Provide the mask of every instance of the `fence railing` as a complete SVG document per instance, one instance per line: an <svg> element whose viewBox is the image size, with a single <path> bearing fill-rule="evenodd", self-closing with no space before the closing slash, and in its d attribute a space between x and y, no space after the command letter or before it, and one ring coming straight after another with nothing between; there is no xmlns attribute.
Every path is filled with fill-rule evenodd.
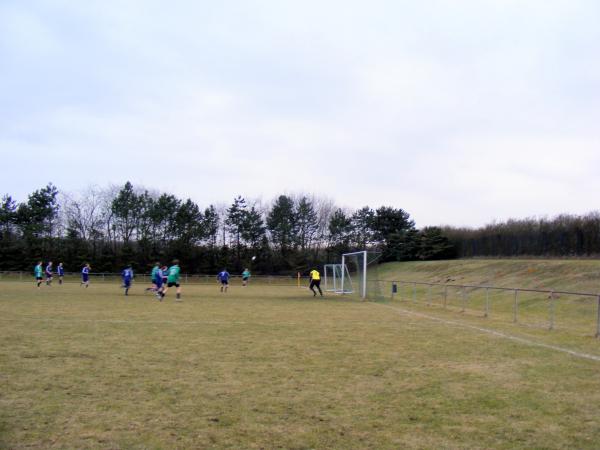
<svg viewBox="0 0 600 450"><path fill-rule="evenodd" d="M481 285L436 283L401 280L373 280L369 283L376 283L369 290L376 293L375 297L412 304L423 304L427 306L453 310L462 314L496 319L540 328L577 330L587 334L593 333L596 338L600 337L600 294L557 290L487 286Z"/></svg>
<svg viewBox="0 0 600 450"><path fill-rule="evenodd" d="M298 281L297 276L261 275L252 275L249 281L253 284L262 284L288 286L297 285ZM180 274L180 282L186 284L211 284L216 283L216 275L196 274ZM14 281L33 282L34 278L33 273L22 271L0 271L0 281ZM118 282L121 278L121 274L117 273L101 272L89 273L91 283L98 282ZM79 272L65 272L64 278L65 282L79 282L81 275ZM133 282L151 284L151 279L150 274L135 274ZM241 275L232 275L230 279L231 284L239 281L241 285ZM300 280L304 283L307 280L305 276ZM55 273L54 278L59 277Z"/></svg>

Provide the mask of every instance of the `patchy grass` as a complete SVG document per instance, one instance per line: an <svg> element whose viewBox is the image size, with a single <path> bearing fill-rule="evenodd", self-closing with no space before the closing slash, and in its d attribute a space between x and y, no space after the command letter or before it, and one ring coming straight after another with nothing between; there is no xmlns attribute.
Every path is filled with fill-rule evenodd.
<svg viewBox="0 0 600 450"><path fill-rule="evenodd" d="M116 285L92 285L87 290L73 283L37 290L27 283L7 282L0 284L0 447L5 448L377 448L595 448L600 440L596 409L600 401L600 362L582 359L549 349L532 347L451 324L444 324L404 312L406 303L376 304L332 297L314 299L306 289L276 286L233 287L223 296L216 286L185 285L183 303L173 302L174 292L162 304L136 287L127 299ZM535 328L532 335L539 339L560 334ZM456 317L456 312L428 308L440 317ZM519 326L503 325L505 331L520 332ZM473 315L464 321L484 321ZM419 303L412 308L427 309Z"/></svg>

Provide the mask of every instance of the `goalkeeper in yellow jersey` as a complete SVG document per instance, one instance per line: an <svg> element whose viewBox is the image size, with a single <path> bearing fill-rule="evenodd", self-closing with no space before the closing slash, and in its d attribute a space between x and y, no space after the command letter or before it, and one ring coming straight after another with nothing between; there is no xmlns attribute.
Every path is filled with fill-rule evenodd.
<svg viewBox="0 0 600 450"><path fill-rule="evenodd" d="M320 283L321 279L320 274L316 269L313 269L310 273L310 282L309 289L313 292L313 296L317 295L316 291L314 290L315 286L318 290L321 296L324 296L320 287Z"/></svg>

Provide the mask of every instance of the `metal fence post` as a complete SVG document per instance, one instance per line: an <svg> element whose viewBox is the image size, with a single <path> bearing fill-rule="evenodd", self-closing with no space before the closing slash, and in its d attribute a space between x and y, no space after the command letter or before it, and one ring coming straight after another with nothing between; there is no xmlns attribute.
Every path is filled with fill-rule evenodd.
<svg viewBox="0 0 600 450"><path fill-rule="evenodd" d="M463 313L465 312L466 296L466 289L464 285L462 288L462 306L461 313Z"/></svg>
<svg viewBox="0 0 600 450"><path fill-rule="evenodd" d="M517 323L518 308L518 291L516 288L514 291L514 298L513 317L513 322L516 323Z"/></svg>
<svg viewBox="0 0 600 450"><path fill-rule="evenodd" d="M431 300L431 285L428 285L427 300L427 306L430 306Z"/></svg>
<svg viewBox="0 0 600 450"><path fill-rule="evenodd" d="M413 303L417 302L416 301L416 283L413 283Z"/></svg>
<svg viewBox="0 0 600 450"><path fill-rule="evenodd" d="M596 338L600 337L600 294L598 297L597 322L596 327L596 334L595 336Z"/></svg>
<svg viewBox="0 0 600 450"><path fill-rule="evenodd" d="M400 280L398 283L398 300L401 301L402 299L402 283Z"/></svg>
<svg viewBox="0 0 600 450"><path fill-rule="evenodd" d="M555 314L555 310L554 293L552 290L550 293L549 315L549 330L553 330L554 326Z"/></svg>
<svg viewBox="0 0 600 450"><path fill-rule="evenodd" d="M489 317L489 287L486 287L485 289L486 293L485 306L485 310L484 317Z"/></svg>

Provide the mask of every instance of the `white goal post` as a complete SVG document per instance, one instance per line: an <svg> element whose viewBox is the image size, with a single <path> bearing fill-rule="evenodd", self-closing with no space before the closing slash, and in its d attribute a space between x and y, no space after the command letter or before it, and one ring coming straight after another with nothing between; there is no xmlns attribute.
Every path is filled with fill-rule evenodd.
<svg viewBox="0 0 600 450"><path fill-rule="evenodd" d="M353 293L354 291L353 285L356 284L358 293L362 299L366 299L367 293L367 251L365 251L346 253L342 255L342 262L341 266L343 267L341 281L341 289L342 293L346 293L345 290L350 285ZM354 278L355 283L352 282Z"/></svg>
<svg viewBox="0 0 600 450"><path fill-rule="evenodd" d="M381 255L381 252L365 250L364 251L352 252L343 254L341 264L324 264L324 285L326 291L333 292L340 294L351 294L359 296L363 300L369 299L376 300L382 298L380 282L378 275L377 261ZM367 275L369 270L370 279Z"/></svg>

